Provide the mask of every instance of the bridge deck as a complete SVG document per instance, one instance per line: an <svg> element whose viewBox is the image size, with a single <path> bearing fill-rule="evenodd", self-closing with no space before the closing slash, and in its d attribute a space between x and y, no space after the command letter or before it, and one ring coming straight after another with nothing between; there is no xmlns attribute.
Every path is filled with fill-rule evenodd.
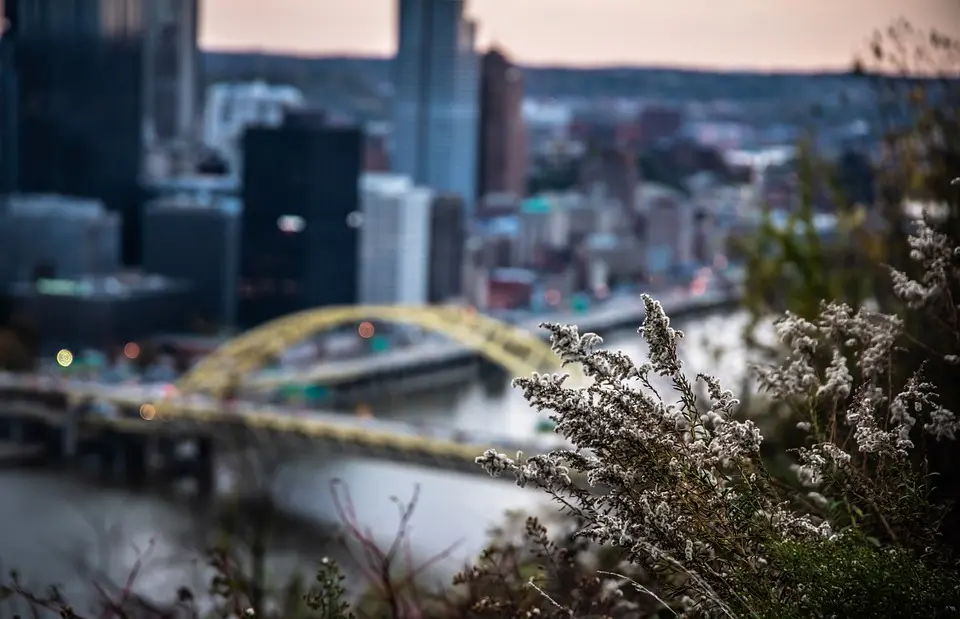
<svg viewBox="0 0 960 619"><path fill-rule="evenodd" d="M492 447L511 452L539 453L563 446L566 442L552 434L524 440L502 434L461 430L373 418L355 417L330 411L318 411L240 402L224 405L204 396L156 399L156 388L133 386L113 387L91 383L71 383L46 386L52 390L65 389L75 398L95 398L115 405L128 414L112 416L92 415L85 417L86 422L114 427L131 433L217 433L230 427L243 427L252 436L275 441L267 435L279 435L348 447L362 454L392 459L434 462L444 468L460 468L473 465L473 460L486 449ZM34 402L9 401L4 404L8 414L37 418L49 424L62 424L65 415ZM35 389L33 379L0 373L0 386L7 389L22 387L25 393ZM157 416L148 422L135 413L145 403L155 404Z"/></svg>
<svg viewBox="0 0 960 619"><path fill-rule="evenodd" d="M457 342L447 341L400 349L361 359L319 363L305 369L293 368L266 373L252 377L248 384L262 388L288 384L319 384L330 385L419 365L426 365L461 358L475 353ZM644 317L644 310L640 298L616 299L588 313L558 312L529 319L516 326L547 339L550 334L538 326L545 321L563 324L577 324L582 332L603 330L628 325L639 327ZM682 317L685 313L708 310L729 304L739 299L739 291L730 294L720 291L709 291L695 298L683 292L668 292L659 297L668 314L675 318Z"/></svg>
<svg viewBox="0 0 960 619"><path fill-rule="evenodd" d="M187 426L212 432L221 427L241 426L255 433L282 434L339 445L350 445L369 455L405 460L416 459L429 461L444 467L473 466L473 459L489 447L511 452L538 453L564 445L554 434L526 440L499 434L430 427L403 422L353 417L329 411L319 411L241 402L228 406L213 398L197 394L179 395L169 400L158 386L109 385L30 375L0 374L0 388L31 393L68 393L72 401L92 399L111 403L128 412L126 416L91 418L95 422L117 426L132 432L158 432L165 425L164 418L172 422L168 431ZM326 370L326 377L369 374L375 368L422 363L425 358L441 359L470 352L465 347L451 343L398 351L380 358L366 359ZM631 299L588 315L570 316L556 314L550 321L580 323L582 330L599 330L642 320L642 308L638 299ZM684 312L709 309L729 302L736 297L722 293L708 293L693 299L686 295L668 295L662 300L668 312L676 316ZM141 420L137 412L143 404L155 404L159 415L152 421ZM304 374L290 374L289 381L303 380ZM309 372L306 377L316 380Z"/></svg>

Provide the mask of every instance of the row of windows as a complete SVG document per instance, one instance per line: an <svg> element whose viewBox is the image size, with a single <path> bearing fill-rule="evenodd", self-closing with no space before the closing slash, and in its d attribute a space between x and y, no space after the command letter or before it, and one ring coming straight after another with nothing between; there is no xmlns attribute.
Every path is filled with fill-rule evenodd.
<svg viewBox="0 0 960 619"><path fill-rule="evenodd" d="M96 4L87 0L9 0L18 2L17 30L22 34L49 34L62 32L94 34L100 32L111 34L130 34L138 32L142 29L143 17L143 0L100 0Z"/></svg>
<svg viewBox="0 0 960 619"><path fill-rule="evenodd" d="M278 294L289 296L297 296L300 292L300 286L299 282L289 279L280 280L265 278L263 279L246 279L241 281L238 291L240 296L244 298L252 298L260 296L274 296Z"/></svg>

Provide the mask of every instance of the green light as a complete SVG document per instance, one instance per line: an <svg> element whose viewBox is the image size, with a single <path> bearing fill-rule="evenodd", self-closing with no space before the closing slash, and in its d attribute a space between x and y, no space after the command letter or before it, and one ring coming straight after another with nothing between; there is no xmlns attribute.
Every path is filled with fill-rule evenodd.
<svg viewBox="0 0 960 619"><path fill-rule="evenodd" d="M585 295L579 294L574 296L572 300L572 304L573 310L577 313L584 313L589 310L590 302L588 298Z"/></svg>

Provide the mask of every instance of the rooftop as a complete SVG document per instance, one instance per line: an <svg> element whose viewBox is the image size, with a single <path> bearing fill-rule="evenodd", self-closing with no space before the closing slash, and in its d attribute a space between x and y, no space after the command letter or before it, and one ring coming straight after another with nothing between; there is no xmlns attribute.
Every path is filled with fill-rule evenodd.
<svg viewBox="0 0 960 619"><path fill-rule="evenodd" d="M151 183L151 189L161 192L177 192L198 193L203 191L219 193L239 193L241 186L240 179L234 176L192 174L161 179Z"/></svg>
<svg viewBox="0 0 960 619"><path fill-rule="evenodd" d="M159 275L145 274L135 273L120 273L109 276L98 276L90 275L77 279L40 279L35 283L19 283L12 288L19 295L29 295L36 294L48 296L74 297L89 299L110 299L127 298L133 296L145 296L184 288L186 283Z"/></svg>
<svg viewBox="0 0 960 619"><path fill-rule="evenodd" d="M216 195L206 191L192 192L185 191L157 197L146 205L148 210L170 210L203 212L216 211L228 214L239 214L243 209L243 203L240 197Z"/></svg>
<svg viewBox="0 0 960 619"><path fill-rule="evenodd" d="M15 194L7 198L6 207L6 215L14 217L51 217L77 219L93 219L116 218L116 214L108 212L100 200L79 198L54 194Z"/></svg>
<svg viewBox="0 0 960 619"><path fill-rule="evenodd" d="M411 179L407 176L399 174L384 172L366 172L361 175L360 180L360 186L362 191L371 192L396 193L405 193L414 188L414 184Z"/></svg>

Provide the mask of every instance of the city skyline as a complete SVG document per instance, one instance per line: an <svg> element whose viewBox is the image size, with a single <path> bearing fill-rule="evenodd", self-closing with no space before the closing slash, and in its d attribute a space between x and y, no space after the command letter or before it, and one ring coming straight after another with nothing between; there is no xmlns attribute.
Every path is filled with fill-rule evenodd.
<svg viewBox="0 0 960 619"><path fill-rule="evenodd" d="M721 4L702 0L675 0L670 3L639 3L632 0L597 0L589 5L582 0L476 0L468 3L468 14L480 21L479 45L501 44L520 63L536 65L558 64L575 66L626 65L672 66L693 68L807 70L848 68L855 54L862 50L872 32L903 16L921 28L937 27L949 34L960 35L960 3L956 0L849 0L835 4L782 0L780 6L765 0L729 0ZM313 0L275 0L269 12L256 0L205 0L200 40L205 49L256 50L307 55L393 55L396 45L396 0L364 0L354 3L320 3Z"/></svg>

